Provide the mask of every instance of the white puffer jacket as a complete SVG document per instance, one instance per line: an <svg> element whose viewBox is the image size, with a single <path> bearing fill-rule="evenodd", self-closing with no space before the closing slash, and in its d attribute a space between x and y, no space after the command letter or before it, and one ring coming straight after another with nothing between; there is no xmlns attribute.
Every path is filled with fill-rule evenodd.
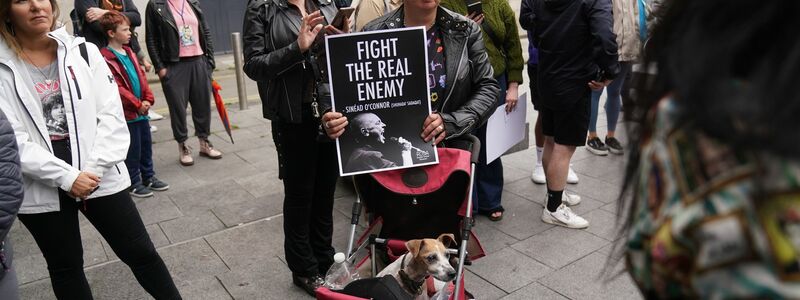
<svg viewBox="0 0 800 300"><path fill-rule="evenodd" d="M96 46L79 37L72 37L63 27L48 34L58 43L58 66L62 93L68 121L69 139L72 150L72 166L54 156L45 121L40 100L31 93L19 71L23 64L14 51L0 38L0 108L7 116L14 129L19 150L25 188L25 197L19 214L30 214L59 211L58 188L68 191L81 171L85 171L95 174L101 178L100 188L88 198L95 198L110 195L130 187L130 179L124 163L130 140L128 129L123 114L118 88L107 65ZM82 56L79 49L81 42L86 44L89 63Z"/></svg>

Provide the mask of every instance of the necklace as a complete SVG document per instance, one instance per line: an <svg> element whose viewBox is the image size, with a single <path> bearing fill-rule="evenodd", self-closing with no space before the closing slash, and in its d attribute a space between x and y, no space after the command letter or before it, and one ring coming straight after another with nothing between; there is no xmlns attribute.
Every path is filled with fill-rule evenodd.
<svg viewBox="0 0 800 300"><path fill-rule="evenodd" d="M45 74L40 67L35 64L25 51L22 51L23 55L28 59L29 64L35 68L42 76L45 80L45 82L48 86L52 84L54 80L55 79L50 79L50 77Z"/></svg>

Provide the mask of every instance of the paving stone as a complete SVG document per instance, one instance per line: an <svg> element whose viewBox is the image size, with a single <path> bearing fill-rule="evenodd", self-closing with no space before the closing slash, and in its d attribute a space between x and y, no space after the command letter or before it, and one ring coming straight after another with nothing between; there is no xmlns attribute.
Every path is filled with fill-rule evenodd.
<svg viewBox="0 0 800 300"><path fill-rule="evenodd" d="M609 241L616 240L620 236L619 227L620 223L617 216L600 208L582 216L590 221L590 225L586 230L586 231Z"/></svg>
<svg viewBox="0 0 800 300"><path fill-rule="evenodd" d="M92 290L93 296L97 299L146 299L150 298L149 294L141 287L128 266L121 262L117 261L112 263L93 268L90 268L85 271L87 279Z"/></svg>
<svg viewBox="0 0 800 300"><path fill-rule="evenodd" d="M536 152L535 143L530 148L526 150L513 153L502 157L504 168L508 166L519 169L525 171L528 176L532 172L536 162ZM533 133L531 130L531 139L533 142Z"/></svg>
<svg viewBox="0 0 800 300"><path fill-rule="evenodd" d="M514 292L505 297L501 298L503 300L525 300L529 299L546 300L564 300L569 299L562 295L552 290L551 290L537 282L534 282L525 287Z"/></svg>
<svg viewBox="0 0 800 300"><path fill-rule="evenodd" d="M171 186L168 192L154 192L157 198L161 195L173 192L179 192L188 190L198 187L199 183L189 175L189 170L185 170L179 165L177 151L177 147L174 143L170 143L173 149L169 149L169 156L163 156L161 161L154 161L156 174L156 177L166 182Z"/></svg>
<svg viewBox="0 0 800 300"><path fill-rule="evenodd" d="M488 282L489 281L507 293L512 292L529 284L539 278L551 273L553 269L534 260L511 248L507 248L476 261L468 269Z"/></svg>
<svg viewBox="0 0 800 300"><path fill-rule="evenodd" d="M605 205L600 208L603 210L609 212L616 215L618 214L618 209L619 205L617 201L610 203Z"/></svg>
<svg viewBox="0 0 800 300"><path fill-rule="evenodd" d="M49 285L49 273L47 269L46 261L39 251L38 247L34 250L28 250L28 248L20 248L15 245L15 255L29 251L37 253L39 255L27 255L19 257L14 257L13 264L16 268L19 283L24 284L33 282L39 280L47 279Z"/></svg>
<svg viewBox="0 0 800 300"><path fill-rule="evenodd" d="M173 203L169 197L163 194L158 194L153 197L141 199L135 199L134 201L144 224L148 225L179 218L183 216L177 206Z"/></svg>
<svg viewBox="0 0 800 300"><path fill-rule="evenodd" d="M505 183L504 188L504 193L509 192L524 198L528 200L533 201L538 203L542 203L547 193L547 189L545 185L541 184L536 184L531 181L528 176L527 178L522 179L509 183Z"/></svg>
<svg viewBox="0 0 800 300"><path fill-rule="evenodd" d="M232 228L225 231L213 234L205 238L222 260L233 269L240 269L252 265L261 265L267 260L278 255L282 255L284 251L283 244L283 218L279 217L273 219L260 221L245 225Z"/></svg>
<svg viewBox="0 0 800 300"><path fill-rule="evenodd" d="M513 167L505 167L505 165L503 170L504 182L507 183L511 183L524 178L529 178L531 173L528 171Z"/></svg>
<svg viewBox="0 0 800 300"><path fill-rule="evenodd" d="M185 282L189 282L210 276L214 276L226 273L229 269L207 242L203 239L196 240L159 249L159 253L170 271L176 285L181 285Z"/></svg>
<svg viewBox="0 0 800 300"><path fill-rule="evenodd" d="M173 243L175 243L204 236L211 233L216 232L225 228L225 225L214 215L212 211L208 210L201 213L184 216L180 218L163 222L159 224L168 239Z"/></svg>
<svg viewBox="0 0 800 300"><path fill-rule="evenodd" d="M553 268L559 269L595 251L609 243L607 241L582 230L571 229L560 227L556 227L531 237L521 242L514 244L512 247L528 256Z"/></svg>
<svg viewBox="0 0 800 300"><path fill-rule="evenodd" d="M208 299L221 300L232 299L232 296L227 292L225 288L215 276L210 276L197 279L184 281L179 284L176 284L183 299Z"/></svg>
<svg viewBox="0 0 800 300"><path fill-rule="evenodd" d="M235 152L252 149L257 149L272 150L274 154L274 145L272 139L263 137L249 130L234 130L232 131L234 142L232 145L230 139L224 130L221 130L209 136L209 140L212 144L216 148L222 152L230 154ZM224 160L227 157L223 157Z"/></svg>
<svg viewBox="0 0 800 300"><path fill-rule="evenodd" d="M19 285L19 293L20 299L31 300L57 300L53 292L50 280L48 279L43 279L38 281L30 283Z"/></svg>
<svg viewBox="0 0 800 300"><path fill-rule="evenodd" d="M352 216L352 208L355 201L355 195L347 195L349 196L336 197L334 200L334 210L348 216ZM359 222L362 225L366 225L367 221L364 219L365 211L362 205L361 219L360 217Z"/></svg>
<svg viewBox="0 0 800 300"><path fill-rule="evenodd" d="M340 177L340 178L337 182L336 188L335 195L336 198L346 196L353 196L356 194L355 191L352 181L350 177Z"/></svg>
<svg viewBox="0 0 800 300"><path fill-rule="evenodd" d="M105 262L109 259L108 258L103 247L102 243L104 239L96 229L91 224L81 225L80 227L83 250L84 266L88 267L94 265Z"/></svg>
<svg viewBox="0 0 800 300"><path fill-rule="evenodd" d="M246 191L238 184L232 180L227 180L211 184L207 184L189 191L185 191L177 193L170 193L169 196L177 206L183 214L188 215L199 213L218 207L224 206L228 203L243 202L244 200L253 199L254 197Z"/></svg>
<svg viewBox="0 0 800 300"><path fill-rule="evenodd" d="M593 253L555 272L540 280L543 285L566 296L571 299L642 299L641 295L630 278L627 273L614 277L609 282L607 276L611 276L619 274L623 269L623 265L621 261L612 268L607 267L607 256L599 253Z"/></svg>
<svg viewBox="0 0 800 300"><path fill-rule="evenodd" d="M191 169L191 177L197 181L201 187L211 185L218 184L220 181L246 177L259 173L260 171L251 165L235 155L225 155L223 158L214 160L202 157L196 158L194 166L182 167L184 170Z"/></svg>
<svg viewBox="0 0 800 300"><path fill-rule="evenodd" d="M264 196L253 199L245 200L241 202L231 203L227 205L214 208L212 210L217 217L221 220L226 227L231 227L265 218L274 216L282 213L283 199L283 194L271 194L273 195Z"/></svg>
<svg viewBox="0 0 800 300"><path fill-rule="evenodd" d="M469 270L465 269L464 271L465 281L464 285L466 290L470 292L477 299L499 299L508 294L491 283L476 275Z"/></svg>
<svg viewBox="0 0 800 300"><path fill-rule="evenodd" d="M572 211L581 216L585 215L596 210L599 210L601 206L605 205L605 203L599 201L585 196L581 196L581 203L578 205L570 207ZM573 193L568 190L567 193ZM542 199L542 203L544 203L544 199ZM591 225L591 219L590 222Z"/></svg>
<svg viewBox="0 0 800 300"><path fill-rule="evenodd" d="M247 191L255 197L280 194L282 199L284 194L283 183L278 177L278 173L277 166L260 172L256 174L241 178L235 178L234 180ZM263 168L262 166L257 168Z"/></svg>
<svg viewBox="0 0 800 300"><path fill-rule="evenodd" d="M573 169L577 172L602 180L607 179L607 175L614 177L624 173L625 162L624 157L619 155L609 154L608 156L600 157L597 159L585 160L573 163Z"/></svg>
<svg viewBox="0 0 800 300"><path fill-rule="evenodd" d="M235 154L253 166L263 171L271 171L277 174L278 161L277 157L277 153L274 148L257 148L253 149L245 150L235 152Z"/></svg>
<svg viewBox="0 0 800 300"><path fill-rule="evenodd" d="M145 226L145 227L152 242L156 248L160 248L169 245L170 243L166 236L158 224L153 224ZM109 261L119 260L113 250L108 243L104 240L102 240L102 244Z"/></svg>
<svg viewBox="0 0 800 300"><path fill-rule="evenodd" d="M276 258L272 257L268 259L262 260L260 264L256 264L245 268L236 268L230 272L219 276L220 281L235 299L309 299L310 297L303 291L292 284L291 274L285 264Z"/></svg>
<svg viewBox="0 0 800 300"><path fill-rule="evenodd" d="M580 183L576 185L571 185L566 189L578 193L579 195L586 196L605 203L609 203L617 201L620 189L617 186L613 186L606 182L589 176L583 176Z"/></svg>
<svg viewBox="0 0 800 300"><path fill-rule="evenodd" d="M519 240L523 240L538 233L553 227L553 225L547 224L541 221L541 214L542 206L538 204L531 202L511 193L504 193L502 203L505 209L503 220L497 222L493 222L489 225L496 229Z"/></svg>
<svg viewBox="0 0 800 300"><path fill-rule="evenodd" d="M476 220L476 224L473 228L473 232L477 237L488 256L491 254L506 248L515 243L519 241L518 240L498 230L491 225L492 221L484 217L478 217Z"/></svg>

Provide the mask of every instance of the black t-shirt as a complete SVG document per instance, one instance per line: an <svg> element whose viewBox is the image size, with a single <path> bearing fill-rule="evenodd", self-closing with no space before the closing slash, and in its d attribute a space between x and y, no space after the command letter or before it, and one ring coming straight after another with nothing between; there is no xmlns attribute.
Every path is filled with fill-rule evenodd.
<svg viewBox="0 0 800 300"><path fill-rule="evenodd" d="M444 51L444 45L442 41L441 33L438 26L434 25L427 31L426 36L427 49L429 70L428 83L431 95L431 104L433 111L439 111L446 95L443 94L445 90L446 78L445 58Z"/></svg>

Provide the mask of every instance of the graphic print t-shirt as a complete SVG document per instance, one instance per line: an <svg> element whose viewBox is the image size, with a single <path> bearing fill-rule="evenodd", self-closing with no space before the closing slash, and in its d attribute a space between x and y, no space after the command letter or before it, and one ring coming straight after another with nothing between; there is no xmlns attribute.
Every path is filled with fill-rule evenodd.
<svg viewBox="0 0 800 300"><path fill-rule="evenodd" d="M39 68L26 62L25 64L31 79L30 85L33 94L42 102L43 114L48 132L52 141L67 139L69 137L66 112L61 91L60 81L58 73L58 65L56 61L45 67Z"/></svg>
<svg viewBox="0 0 800 300"><path fill-rule="evenodd" d="M431 95L431 106L433 110L438 111L440 110L441 104L444 100L445 95L443 95L445 89L446 79L444 48L440 32L437 26L433 26L427 31L426 36L427 49L429 69L428 82Z"/></svg>

